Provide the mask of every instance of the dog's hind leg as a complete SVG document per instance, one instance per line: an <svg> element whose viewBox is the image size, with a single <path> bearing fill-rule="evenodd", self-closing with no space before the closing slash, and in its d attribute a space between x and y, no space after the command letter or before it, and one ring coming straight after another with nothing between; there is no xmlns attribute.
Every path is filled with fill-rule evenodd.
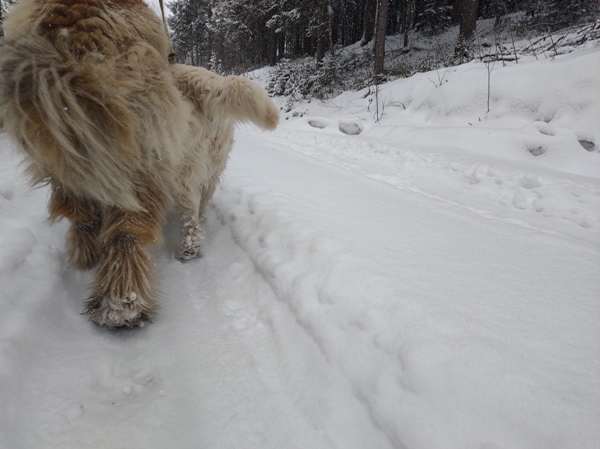
<svg viewBox="0 0 600 449"><path fill-rule="evenodd" d="M213 196L217 186L219 182L219 175L212 177L208 185L203 186L201 190L201 201L199 211L199 217L200 221L203 221L205 217L204 216L206 207Z"/></svg>
<svg viewBox="0 0 600 449"><path fill-rule="evenodd" d="M157 308L157 278L155 265L145 246L152 243L162 243L162 229L167 201L167 196L161 189L143 185L138 191L138 198L145 209L141 211L131 211L113 208L105 213L99 238L102 245L102 254L94 282L92 295L86 303L86 312L96 324L112 327L129 327L138 326L151 319Z"/></svg>
<svg viewBox="0 0 600 449"><path fill-rule="evenodd" d="M71 226L66 237L70 264L77 269L91 269L96 265L99 259L98 237L101 225L101 208L95 201L76 197L68 192L59 184L51 181L51 195L49 203L49 222L54 222L64 217L70 220Z"/></svg>
<svg viewBox="0 0 600 449"><path fill-rule="evenodd" d="M177 254L177 258L183 260L190 260L200 256L201 252L201 240L204 239L204 233L200 226L200 221L201 189L198 185L198 180L202 176L193 170L194 164L191 162L186 164L186 168L180 177L176 192L174 196L180 216L180 242Z"/></svg>
<svg viewBox="0 0 600 449"><path fill-rule="evenodd" d="M183 212L181 214L181 237L178 258L184 260L189 260L201 255L200 250L201 242L205 237L204 233L200 226L200 222L204 221L205 208L212 197L219 182L219 175L212 177L208 184L199 188L200 194L191 194L187 195L187 201L188 207L179 206ZM186 204L180 197L179 204Z"/></svg>
<svg viewBox="0 0 600 449"><path fill-rule="evenodd" d="M180 197L178 201L180 205L181 212L181 238L178 253L178 258L184 260L189 260L194 258L200 256L201 242L205 237L204 233L200 226L200 222L204 221L205 208L212 197L219 181L219 176L214 176L207 185L194 190L200 190L200 195L191 193L187 195L185 200ZM183 204L188 204L188 206L183 206Z"/></svg>

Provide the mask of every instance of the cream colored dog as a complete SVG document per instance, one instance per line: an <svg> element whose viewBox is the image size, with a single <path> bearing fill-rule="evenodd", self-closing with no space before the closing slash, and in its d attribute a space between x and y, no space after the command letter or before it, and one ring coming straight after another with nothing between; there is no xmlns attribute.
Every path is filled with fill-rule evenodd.
<svg viewBox="0 0 600 449"><path fill-rule="evenodd" d="M266 130L276 128L279 113L263 88L243 78L218 76L203 69L167 63L168 41L160 21L141 0L23 0L14 7L4 24L6 37L0 50L0 122L26 157L27 170L34 184L50 184L49 218L51 222L66 217L72 222L67 238L71 264L80 269L97 268L91 296L86 303L86 311L95 323L112 327L135 326L150 320L157 307L157 284L155 266L144 246L162 243L162 229L169 200L173 199L181 215L182 231L178 256L185 260L199 255L202 232L199 222L205 206L212 196L231 150L235 122L249 120Z"/></svg>

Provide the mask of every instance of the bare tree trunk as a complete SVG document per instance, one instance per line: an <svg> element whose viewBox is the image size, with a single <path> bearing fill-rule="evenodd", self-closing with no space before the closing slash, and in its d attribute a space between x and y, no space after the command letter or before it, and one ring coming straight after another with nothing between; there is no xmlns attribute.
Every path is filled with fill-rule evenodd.
<svg viewBox="0 0 600 449"><path fill-rule="evenodd" d="M375 23L375 18L376 6L377 0L366 0L365 5L363 17L363 34L360 43L361 46L364 46L372 40L374 31Z"/></svg>
<svg viewBox="0 0 600 449"><path fill-rule="evenodd" d="M405 9L402 21L403 35L404 38L403 43L404 48L408 48L409 41L408 37L409 37L410 22L411 12L411 0L405 0Z"/></svg>
<svg viewBox="0 0 600 449"><path fill-rule="evenodd" d="M374 48L374 71L375 77L382 74L384 70L385 49L386 33L386 29L388 12L389 0L378 0L377 9L377 23Z"/></svg>
<svg viewBox="0 0 600 449"><path fill-rule="evenodd" d="M334 25L334 14L333 9L331 4L331 0L328 0L327 5L328 26L329 46L330 44L331 54L335 56L335 47L333 31Z"/></svg>
<svg viewBox="0 0 600 449"><path fill-rule="evenodd" d="M286 37L284 33L279 33L277 36L277 42L278 52L276 60L281 60L283 57L285 53L286 41Z"/></svg>
<svg viewBox="0 0 600 449"><path fill-rule="evenodd" d="M4 35L3 27L4 15L3 6L3 2L4 1L0 0L0 37L1 39ZM3 122L1 118L0 120L0 131L4 130L3 129Z"/></svg>
<svg viewBox="0 0 600 449"><path fill-rule="evenodd" d="M458 3L460 25L459 28L459 35L455 50L455 57L459 63L465 62L472 59L472 49L475 35L478 3L478 0L459 0Z"/></svg>
<svg viewBox="0 0 600 449"><path fill-rule="evenodd" d="M275 30L269 28L268 33L268 41L267 50L268 56L269 66L275 66L276 62L277 47Z"/></svg>
<svg viewBox="0 0 600 449"><path fill-rule="evenodd" d="M316 57L316 61L317 69L321 68L323 64L323 60L325 55L326 33L328 22L326 15L326 0L319 0L318 7L318 23L317 36Z"/></svg>

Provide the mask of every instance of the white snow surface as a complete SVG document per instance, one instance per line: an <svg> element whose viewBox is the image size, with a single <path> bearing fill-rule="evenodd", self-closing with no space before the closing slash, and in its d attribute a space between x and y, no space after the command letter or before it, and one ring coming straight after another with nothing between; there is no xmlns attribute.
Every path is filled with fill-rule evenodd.
<svg viewBox="0 0 600 449"><path fill-rule="evenodd" d="M150 449L251 448L438 449L599 448L600 442L600 155L596 145L600 137L600 49L593 47L539 61L533 58L493 67L487 113L488 67L479 62L383 84L377 96L384 116L378 121L373 92L348 92L328 102L305 103L282 117L282 126L272 134L241 127L228 168L208 210L202 258L184 264L174 258L178 227L174 216L168 217L165 248L152 249L161 275L162 306L154 322L139 330L117 331L96 327L80 312L93 274L69 269L64 249L65 223L46 225L47 188L30 189L8 138L0 134L0 449Z"/></svg>

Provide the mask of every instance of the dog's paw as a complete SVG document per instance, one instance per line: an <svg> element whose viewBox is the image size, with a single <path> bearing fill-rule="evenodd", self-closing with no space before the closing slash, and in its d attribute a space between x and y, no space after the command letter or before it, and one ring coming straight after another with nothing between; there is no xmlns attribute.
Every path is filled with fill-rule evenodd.
<svg viewBox="0 0 600 449"><path fill-rule="evenodd" d="M184 216L184 219L182 220L181 237L177 258L183 260L189 260L201 256L201 242L205 237L204 232L196 221Z"/></svg>
<svg viewBox="0 0 600 449"><path fill-rule="evenodd" d="M112 328L135 327L142 327L145 322L150 322L154 312L152 307L149 302L139 297L135 292L131 292L126 298L92 297L86 302L86 308L82 314L88 315L93 322L99 325Z"/></svg>
<svg viewBox="0 0 600 449"><path fill-rule="evenodd" d="M177 258L183 260L190 260L199 257L201 254L201 239L205 237L202 236L194 235L187 235L180 245L178 252Z"/></svg>
<svg viewBox="0 0 600 449"><path fill-rule="evenodd" d="M137 242L136 238L132 236L121 236L108 243L105 247L104 256L96 273L91 297L87 300L84 314L89 315L94 322L100 325L111 327L130 327L139 326L144 322L150 320L158 306L155 287L156 283L156 267L149 255Z"/></svg>

